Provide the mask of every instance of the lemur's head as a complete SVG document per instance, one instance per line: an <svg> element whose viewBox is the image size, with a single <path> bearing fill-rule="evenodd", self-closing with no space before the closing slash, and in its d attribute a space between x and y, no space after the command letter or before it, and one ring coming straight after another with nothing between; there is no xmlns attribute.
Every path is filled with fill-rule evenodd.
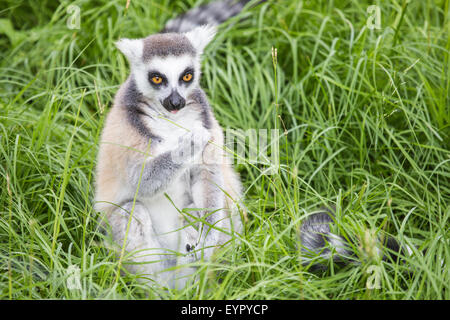
<svg viewBox="0 0 450 320"><path fill-rule="evenodd" d="M175 113L185 106L187 98L193 90L198 87L200 75L200 58L206 45L211 41L217 31L215 27L206 25L198 27L187 33L164 33L152 35L143 39L121 39L115 44L128 59L137 88L145 97L161 104L168 112Z"/></svg>

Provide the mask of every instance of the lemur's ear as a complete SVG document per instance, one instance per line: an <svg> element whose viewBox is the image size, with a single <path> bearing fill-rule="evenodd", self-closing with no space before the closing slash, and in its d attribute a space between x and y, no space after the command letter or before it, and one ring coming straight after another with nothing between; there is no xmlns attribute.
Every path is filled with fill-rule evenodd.
<svg viewBox="0 0 450 320"><path fill-rule="evenodd" d="M189 40L199 54L202 54L204 49L209 42L213 39L217 32L217 28L215 26L211 25L205 25L197 27L191 31L188 32L184 34Z"/></svg>
<svg viewBox="0 0 450 320"><path fill-rule="evenodd" d="M130 63L137 62L141 60L142 59L143 51L143 43L141 39L128 39L124 38L119 40L115 43L116 47L126 56Z"/></svg>

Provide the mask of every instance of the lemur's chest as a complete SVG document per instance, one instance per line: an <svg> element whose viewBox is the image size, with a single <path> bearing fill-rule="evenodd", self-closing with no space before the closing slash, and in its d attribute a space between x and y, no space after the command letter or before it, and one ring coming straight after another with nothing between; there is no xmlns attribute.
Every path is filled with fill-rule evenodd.
<svg viewBox="0 0 450 320"><path fill-rule="evenodd" d="M186 169L172 181L163 194L144 200L152 215L155 215L155 223L159 224L158 229L167 232L172 231L179 228L182 216L178 211L183 209L192 205L192 197L190 175L190 168L186 166ZM203 125L199 114L186 110L182 110L175 116L170 119L158 117L148 118L146 124L153 133L162 139L156 142L152 150L154 156L160 155L166 152L170 152L178 148L182 136L196 128ZM162 215L165 219L160 219Z"/></svg>

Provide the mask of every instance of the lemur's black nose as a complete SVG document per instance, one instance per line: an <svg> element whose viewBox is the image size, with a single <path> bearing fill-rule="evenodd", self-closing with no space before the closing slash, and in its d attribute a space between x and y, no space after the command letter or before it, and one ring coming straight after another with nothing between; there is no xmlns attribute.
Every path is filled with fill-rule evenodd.
<svg viewBox="0 0 450 320"><path fill-rule="evenodd" d="M169 111L177 111L181 109L185 106L185 100L175 89L163 102L163 106Z"/></svg>

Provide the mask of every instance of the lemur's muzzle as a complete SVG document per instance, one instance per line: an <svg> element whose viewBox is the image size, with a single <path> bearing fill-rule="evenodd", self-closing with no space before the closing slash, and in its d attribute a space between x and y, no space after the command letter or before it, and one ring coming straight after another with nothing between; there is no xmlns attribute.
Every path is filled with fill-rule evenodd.
<svg viewBox="0 0 450 320"><path fill-rule="evenodd" d="M179 94L176 90L173 90L171 94L166 98L165 98L163 102L163 106L169 111L172 113L176 113L185 106L185 99L181 96Z"/></svg>

